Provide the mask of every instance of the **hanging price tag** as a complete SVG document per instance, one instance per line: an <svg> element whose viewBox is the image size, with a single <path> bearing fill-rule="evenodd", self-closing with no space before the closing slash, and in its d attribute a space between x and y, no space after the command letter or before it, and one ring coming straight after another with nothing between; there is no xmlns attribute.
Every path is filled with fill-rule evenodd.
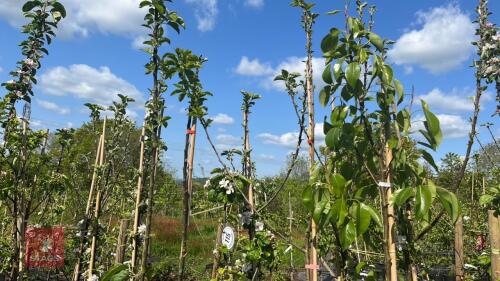
<svg viewBox="0 0 500 281"><path fill-rule="evenodd" d="M227 227L224 227L221 238L221 244L225 246L230 250L234 247L235 241L235 233L233 228L229 226L225 226Z"/></svg>

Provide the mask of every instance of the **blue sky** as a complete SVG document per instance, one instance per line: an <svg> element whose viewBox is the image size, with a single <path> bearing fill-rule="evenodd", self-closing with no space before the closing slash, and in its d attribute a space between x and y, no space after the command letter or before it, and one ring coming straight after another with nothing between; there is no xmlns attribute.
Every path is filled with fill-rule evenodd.
<svg viewBox="0 0 500 281"><path fill-rule="evenodd" d="M294 146L297 124L288 97L272 79L281 68L285 67L293 71L301 71L304 52L305 39L300 23L300 10L289 7L289 0L177 0L169 6L186 20L187 29L178 36L171 30L172 47L188 48L209 59L201 73L204 87L215 95L208 101L209 113L216 121L210 132L220 148L238 146L241 141L241 89L261 94L264 98L256 103L250 121L253 148L259 175L272 175L282 169L284 159ZM68 16L60 25L59 36L49 48L50 55L43 60L32 108L32 127L39 129L44 128L77 127L88 119L88 113L82 105L87 102L109 104L117 92L136 98L139 102L131 107L130 116L140 123L144 113L140 105L145 100L150 78L144 75L144 64L148 57L138 50L143 32L140 26L144 14L138 7L139 0L60 0L68 9ZM464 153L472 108L470 96L474 95L475 81L471 64L476 50L469 44L474 38L475 1L444 1L430 0L412 1L380 0L369 3L377 6L375 31L383 37L397 42L389 52L389 58L395 68L395 74L408 91L413 84L416 97L425 99L441 120L445 139L436 155L438 159L448 152ZM15 68L15 62L21 58L18 43L24 38L19 31L23 22L20 8L22 0L1 0L0 8L0 82L9 80L8 72ZM168 112L173 120L163 134L169 148L165 159L177 170L181 168L185 117L182 104L175 98L168 97ZM331 27L343 28L343 16L325 16L329 10L343 9L342 1L327 1L321 0L314 9L320 16L315 27L314 38L315 59L314 64L315 77L320 75L323 63L319 46L321 40ZM206 175L217 163L206 143L204 135L200 134L196 158L195 177L204 175L199 167L203 165ZM484 95L480 123L497 121L491 115L495 109L494 88ZM496 21L500 12L500 1L490 1L491 20ZM488 132L481 127L479 136L483 143L492 142ZM318 107L316 119L321 121L328 111ZM496 137L500 136L500 127L496 124L492 129Z"/></svg>

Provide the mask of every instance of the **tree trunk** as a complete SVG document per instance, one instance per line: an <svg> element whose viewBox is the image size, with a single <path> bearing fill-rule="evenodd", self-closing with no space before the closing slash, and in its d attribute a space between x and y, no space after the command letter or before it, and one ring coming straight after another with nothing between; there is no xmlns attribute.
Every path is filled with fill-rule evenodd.
<svg viewBox="0 0 500 281"><path fill-rule="evenodd" d="M500 280L500 217L494 215L494 210L489 210L488 213L489 231L491 251L491 261L492 281L496 281Z"/></svg>
<svg viewBox="0 0 500 281"><path fill-rule="evenodd" d="M129 219L122 219L120 225L119 235L117 241L117 246L115 259L115 263L118 264L122 264L124 261L125 254L127 243L127 232L130 221Z"/></svg>

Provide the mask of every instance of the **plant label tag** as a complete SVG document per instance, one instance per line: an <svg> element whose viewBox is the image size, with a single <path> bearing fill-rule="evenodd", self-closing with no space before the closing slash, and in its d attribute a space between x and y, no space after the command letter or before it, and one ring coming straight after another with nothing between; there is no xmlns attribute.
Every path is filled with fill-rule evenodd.
<svg viewBox="0 0 500 281"><path fill-rule="evenodd" d="M391 187L391 183L387 182L379 182L378 185L380 187L389 188Z"/></svg>
<svg viewBox="0 0 500 281"><path fill-rule="evenodd" d="M233 228L229 226L225 226L222 233L221 239L221 243L225 246L230 250L234 247L235 241L235 233Z"/></svg>

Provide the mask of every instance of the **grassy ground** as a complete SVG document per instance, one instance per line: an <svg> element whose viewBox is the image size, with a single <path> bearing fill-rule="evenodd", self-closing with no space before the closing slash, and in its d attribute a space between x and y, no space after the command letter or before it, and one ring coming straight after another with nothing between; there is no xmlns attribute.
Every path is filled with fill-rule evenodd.
<svg viewBox="0 0 500 281"><path fill-rule="evenodd" d="M191 224L189 230L187 265L188 271L194 280L208 280L211 272L213 254L217 224L217 218L196 218L191 220ZM162 217L158 216L153 218L153 222L152 226L153 234L152 255L154 267L156 272L171 270L176 273L178 269L178 260L180 248L182 232L182 223L180 219L168 217ZM295 268L303 267L304 261L303 255L296 250L293 250ZM290 252L283 255L281 272L289 272L290 256ZM303 233L297 230L293 235L295 243L302 246ZM280 248L283 252L287 247L283 241L278 241L284 245Z"/></svg>

